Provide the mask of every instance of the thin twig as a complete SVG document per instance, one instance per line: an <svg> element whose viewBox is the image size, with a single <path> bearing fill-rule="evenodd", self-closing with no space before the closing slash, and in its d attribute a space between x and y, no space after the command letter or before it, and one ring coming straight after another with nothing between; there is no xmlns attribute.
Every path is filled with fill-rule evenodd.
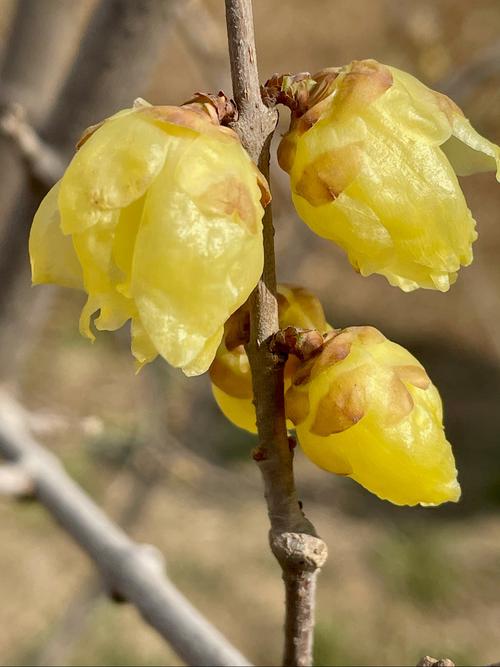
<svg viewBox="0 0 500 667"><path fill-rule="evenodd" d="M65 472L57 458L37 443L25 428L23 411L13 400L0 394L0 453L23 468L34 482L36 498L44 505L90 557L99 571L108 590L119 599L127 600L136 606L146 621L150 624L166 639L181 658L190 665L249 665L248 661L196 610L165 576L161 554L151 545L140 545L132 542L124 532L109 519Z"/></svg>
<svg viewBox="0 0 500 667"><path fill-rule="evenodd" d="M26 161L29 166L31 175L38 179L48 190L54 183L61 178L66 166L66 160L41 139L34 127L29 124L25 110L18 103L8 107L0 112L0 133L12 140L19 153Z"/></svg>
<svg viewBox="0 0 500 667"><path fill-rule="evenodd" d="M293 473L293 455L287 435L284 408L283 361L269 349L269 338L279 329L277 304L272 210L268 205L264 218L264 273L251 298L251 341L247 347L252 373L260 445L254 454L264 479L265 493L271 525L270 536L271 547L282 568L286 594L286 610L284 664L302 666L312 665L312 649L316 576L326 559L326 545L316 534L314 527L305 517L299 504ZM278 115L262 103L257 69L251 0L226 0L226 13L233 91L239 112L239 119L234 126L247 150L265 176L269 179L269 150Z"/></svg>

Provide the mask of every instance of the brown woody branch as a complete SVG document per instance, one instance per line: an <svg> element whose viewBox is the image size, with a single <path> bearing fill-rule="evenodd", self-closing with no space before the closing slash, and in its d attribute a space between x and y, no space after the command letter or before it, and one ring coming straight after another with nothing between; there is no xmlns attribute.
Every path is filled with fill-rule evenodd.
<svg viewBox="0 0 500 667"><path fill-rule="evenodd" d="M312 665L312 643L314 619L315 584L318 571L326 560L327 551L326 546L302 512L295 486L293 471L293 452L289 445L284 411L283 359L269 348L271 337L279 330L274 253L274 232L271 206L267 206L263 221L264 247L265 258L263 275L250 299L251 313L251 335L247 350L251 366L260 446L254 454L264 479L265 493L271 525L270 542L272 550L282 568L286 594L286 609L284 665ZM234 99L239 109L239 120L233 125L245 147L264 175L269 179L269 150L277 119L277 112L265 106L261 98L256 61L251 0L226 0L226 16Z"/></svg>

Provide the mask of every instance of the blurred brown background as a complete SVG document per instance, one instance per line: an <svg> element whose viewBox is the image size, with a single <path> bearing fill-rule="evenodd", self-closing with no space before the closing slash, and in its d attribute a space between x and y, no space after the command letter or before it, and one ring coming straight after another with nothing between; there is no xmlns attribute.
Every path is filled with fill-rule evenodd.
<svg viewBox="0 0 500 667"><path fill-rule="evenodd" d="M330 558L319 579L316 665L414 664L422 654L451 656L458 664L485 664L500 660L500 415L498 398L500 393L500 189L492 174L464 178L463 187L479 227L473 266L463 270L448 295L424 290L405 295L379 277L362 278L353 271L342 252L314 235L297 218L289 200L286 179L276 166L273 172L279 280L302 284L318 293L332 325L372 324L420 358L443 395L447 434L454 447L464 496L458 505L431 509L394 507L365 492L352 481L323 473L297 453L297 484L307 512L329 546ZM186 595L256 664L277 663L281 647L282 585L278 568L267 546L267 519L258 470L249 458L255 439L225 422L211 397L207 377L188 379L159 360L136 377L126 332L99 335L93 347L77 333L77 320L84 296L70 290L30 289L25 248L10 275L14 276L1 321L0 380L29 410L30 425L39 438L61 456L68 470L98 502L139 541L154 543L166 554L169 574ZM276 72L312 71L370 57L412 72L426 83L452 95L479 131L500 144L500 0L253 0L261 80ZM179 661L127 605L116 606L100 595L88 561L42 509L32 502L16 505L0 499L0 662L4 664L179 665ZM141 95L153 103L179 104L198 90L230 90L222 0L162 0L171 6L146 75L131 87L125 72L118 87L124 105ZM34 0L47 19L64 4L74 7L71 18L53 38L65 65L45 90L43 119L31 118L53 142L75 142L79 132L61 114L47 121L97 1L87 0ZM26 191L36 205L44 189L29 179L12 145L4 162L0 179L8 179L16 169L24 173L12 187L0 189L0 240L5 243L8 220L26 218ZM1 101L38 107L4 82L16 16L34 2L0 0ZM87 125L116 110L95 104ZM118 14L143 0L103 0L116 5ZM137 54L145 46L153 37L144 32L137 41ZM93 84L81 78L80 105ZM66 117L88 114L66 106ZM285 132L288 111L282 110L280 128ZM96 35L102 41L110 39L110 33Z"/></svg>

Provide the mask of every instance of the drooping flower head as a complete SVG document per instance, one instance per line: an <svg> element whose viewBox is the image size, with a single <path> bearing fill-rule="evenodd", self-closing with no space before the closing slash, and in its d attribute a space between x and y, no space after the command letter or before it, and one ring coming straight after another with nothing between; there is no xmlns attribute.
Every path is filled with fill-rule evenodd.
<svg viewBox="0 0 500 667"><path fill-rule="evenodd" d="M477 133L458 107L447 97L428 88L411 75L373 60L353 61L345 67L324 70L310 78L297 81L282 79L282 91L297 89L290 129L279 146L279 163L290 176L293 201L299 216L318 234L338 244L347 252L350 262L362 275L383 274L391 284L408 291L421 287L446 291L456 279L458 270L472 262L472 243L477 237L475 225L456 177L482 171L499 171L500 149Z"/></svg>
<svg viewBox="0 0 500 667"><path fill-rule="evenodd" d="M33 283L52 283L84 289L89 296L80 318L80 333L94 339L90 324L92 314L101 311L94 324L98 330L115 330L131 319L132 351L140 366L159 354L190 376L207 371L222 337L224 322L247 298L261 275L263 265L262 226L263 207L269 200L268 186L231 129L221 126L211 104L192 103L183 107L153 106L141 102L133 108L122 111L87 132L62 179L46 196L35 215L30 238Z"/></svg>
<svg viewBox="0 0 500 667"><path fill-rule="evenodd" d="M244 337L245 332L240 330L247 325L245 321L246 312L235 313L226 323L225 334L210 369L213 395L223 414L235 425L253 433L256 432L256 417L253 399L251 370L244 346L238 339ZM294 327L305 330L314 329L324 334L331 329L325 319L324 311L317 297L303 287L280 284L277 289L280 328ZM298 365L298 358L290 356L286 363L284 372L286 389L290 384L291 378Z"/></svg>
<svg viewBox="0 0 500 667"><path fill-rule="evenodd" d="M285 398L287 417L294 423L300 444L307 457L325 470L350 477L381 498L399 505L434 505L459 499L460 492L453 454L444 433L441 397L421 365L406 349L388 340L374 327L363 326L332 332L320 353L297 369Z"/></svg>

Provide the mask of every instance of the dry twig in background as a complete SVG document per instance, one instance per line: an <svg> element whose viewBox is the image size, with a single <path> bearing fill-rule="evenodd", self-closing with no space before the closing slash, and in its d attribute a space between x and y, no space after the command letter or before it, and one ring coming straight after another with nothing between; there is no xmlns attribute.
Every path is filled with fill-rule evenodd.
<svg viewBox="0 0 500 667"><path fill-rule="evenodd" d="M135 605L145 619L169 642L180 657L190 665L249 665L248 661L194 608L165 576L162 557L153 546L135 544L115 525L106 516L64 471L59 461L34 440L24 427L25 417L21 408L5 395L0 395L0 453L9 460L15 462L31 479L35 488L35 498L44 505L90 557L102 576L104 583L111 594Z"/></svg>

